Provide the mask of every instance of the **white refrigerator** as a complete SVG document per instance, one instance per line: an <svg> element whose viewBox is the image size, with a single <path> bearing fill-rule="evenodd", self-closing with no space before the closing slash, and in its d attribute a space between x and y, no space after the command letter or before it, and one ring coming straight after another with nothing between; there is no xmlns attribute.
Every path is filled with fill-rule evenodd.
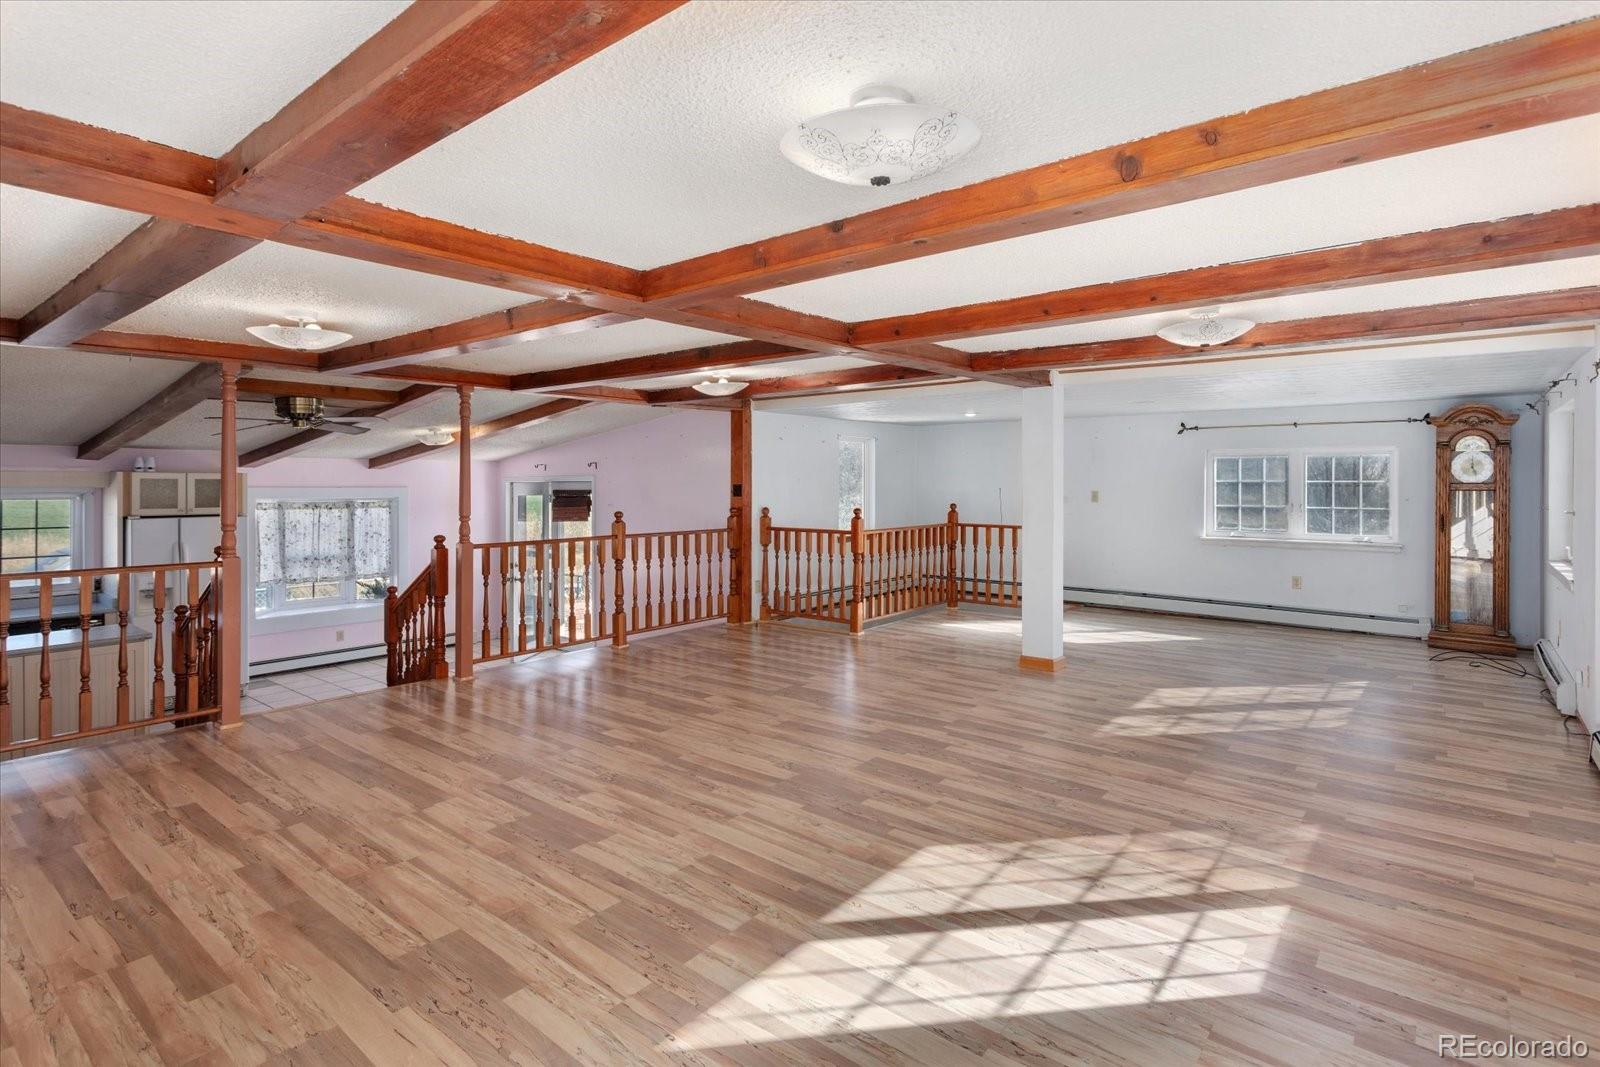
<svg viewBox="0 0 1600 1067"><path fill-rule="evenodd" d="M132 567L170 563L205 562L214 559L221 536L220 517L215 515L125 518L121 564ZM152 575L136 576L132 588L133 624L154 632ZM167 582L163 643L170 644L172 606L183 602L187 592L176 575ZM241 642L241 684L248 682L248 625L250 610L245 610L242 617L245 629ZM168 680L167 693L171 693L170 648L164 672Z"/></svg>

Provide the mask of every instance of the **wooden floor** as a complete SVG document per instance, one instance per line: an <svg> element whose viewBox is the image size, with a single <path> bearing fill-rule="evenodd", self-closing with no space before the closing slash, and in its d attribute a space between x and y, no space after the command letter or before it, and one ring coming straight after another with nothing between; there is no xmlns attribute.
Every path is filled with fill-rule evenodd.
<svg viewBox="0 0 1600 1067"><path fill-rule="evenodd" d="M1067 671L1055 676L1016 671L1017 621L1002 615L936 612L852 638L792 624L697 631L486 671L471 686L429 683L258 715L224 736L203 729L16 761L0 769L3 860L0 1064L468 1063L1037 1064L1435 1064L1438 1034L1583 1038L1600 1048L1600 783L1533 681L1429 657L1419 642L1102 611L1071 611Z"/></svg>

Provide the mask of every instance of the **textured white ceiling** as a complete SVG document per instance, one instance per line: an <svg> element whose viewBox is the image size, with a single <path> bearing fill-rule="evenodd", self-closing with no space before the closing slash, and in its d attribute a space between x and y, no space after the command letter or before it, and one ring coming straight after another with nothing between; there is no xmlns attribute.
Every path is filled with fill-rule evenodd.
<svg viewBox="0 0 1600 1067"><path fill-rule="evenodd" d="M293 313L317 318L322 325L351 333L358 344L514 306L529 299L514 292L319 253L284 245L263 243L118 322L116 330L258 344L244 329L250 325L288 321Z"/></svg>
<svg viewBox="0 0 1600 1067"><path fill-rule="evenodd" d="M370 182L357 195L478 228L642 268L848 215L1393 69L1600 12L1593 0L1506 3L1164 2L974 2L970 0L696 0ZM802 172L780 156L776 142L789 124L845 105L852 90L873 82L897 83L925 102L960 110L980 124L984 138L966 159L931 179L880 189L841 186Z"/></svg>
<svg viewBox="0 0 1600 1067"><path fill-rule="evenodd" d="M1414 279L1343 289L1220 304L1226 312L1265 322L1407 307L1600 284L1600 255L1559 261L1493 269L1443 277ZM1115 339L1152 335L1163 326L1185 319L1187 312L1175 311L1048 327L946 342L951 347L976 352Z"/></svg>
<svg viewBox="0 0 1600 1067"><path fill-rule="evenodd" d="M1586 117L1143 212L767 291L760 298L786 307L850 321L922 311L1281 254L1588 203L1600 198L1600 115Z"/></svg>
<svg viewBox="0 0 1600 1067"><path fill-rule="evenodd" d="M50 349L27 348L0 344L0 443L76 445L107 427L187 373L192 365L182 361L155 360Z"/></svg>
<svg viewBox="0 0 1600 1067"><path fill-rule="evenodd" d="M227 151L406 7L405 0L67 0L6 0L0 7L0 100L215 157Z"/></svg>
<svg viewBox="0 0 1600 1067"><path fill-rule="evenodd" d="M502 373L550 370L639 356L740 341L738 337L647 320L636 320L615 325L572 333L487 351L450 358L449 365L456 368Z"/></svg>
<svg viewBox="0 0 1600 1067"><path fill-rule="evenodd" d="M144 217L100 205L57 197L16 186L0 185L0 316L16 318L26 314L88 266L144 221Z"/></svg>
<svg viewBox="0 0 1600 1067"><path fill-rule="evenodd" d="M1068 416L1202 411L1415 400L1516 394L1539 391L1594 344L1593 329L1573 329L1534 335L1514 335L1352 349L1316 355L1264 357L1224 362L1200 362L1066 374L1064 405ZM1020 414L1018 390L980 383L919 387L854 395L763 401L758 409L804 413L861 421L908 423L960 422L970 410L981 420L1017 419Z"/></svg>

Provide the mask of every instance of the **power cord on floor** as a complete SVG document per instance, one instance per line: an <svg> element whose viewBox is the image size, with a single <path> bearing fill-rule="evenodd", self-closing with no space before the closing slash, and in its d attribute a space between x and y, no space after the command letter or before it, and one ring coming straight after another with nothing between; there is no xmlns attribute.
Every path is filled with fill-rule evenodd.
<svg viewBox="0 0 1600 1067"><path fill-rule="evenodd" d="M1465 662L1469 667L1478 668L1487 667L1512 677L1541 678L1538 674L1528 671L1519 661L1485 657L1471 652L1446 650L1429 656L1430 662ZM1561 711L1548 687L1541 684L1540 696L1562 715L1564 728L1571 734L1571 723L1579 717L1575 714Z"/></svg>

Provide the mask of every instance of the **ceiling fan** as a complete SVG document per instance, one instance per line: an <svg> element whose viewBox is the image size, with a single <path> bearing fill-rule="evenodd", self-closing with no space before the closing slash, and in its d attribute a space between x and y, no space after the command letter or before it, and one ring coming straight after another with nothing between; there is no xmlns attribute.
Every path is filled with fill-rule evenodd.
<svg viewBox="0 0 1600 1067"><path fill-rule="evenodd" d="M275 412L273 417L248 417L240 419L240 423L251 422L259 424L254 426L241 426L241 429L258 429L276 425L286 425L298 429L314 428L349 435L357 435L367 433L372 427L359 424L371 421L386 422L381 416L359 416L331 417L326 415L322 399L302 396L281 396L270 400L240 400L241 404L271 404ZM205 416L210 420L218 420L222 416Z"/></svg>

